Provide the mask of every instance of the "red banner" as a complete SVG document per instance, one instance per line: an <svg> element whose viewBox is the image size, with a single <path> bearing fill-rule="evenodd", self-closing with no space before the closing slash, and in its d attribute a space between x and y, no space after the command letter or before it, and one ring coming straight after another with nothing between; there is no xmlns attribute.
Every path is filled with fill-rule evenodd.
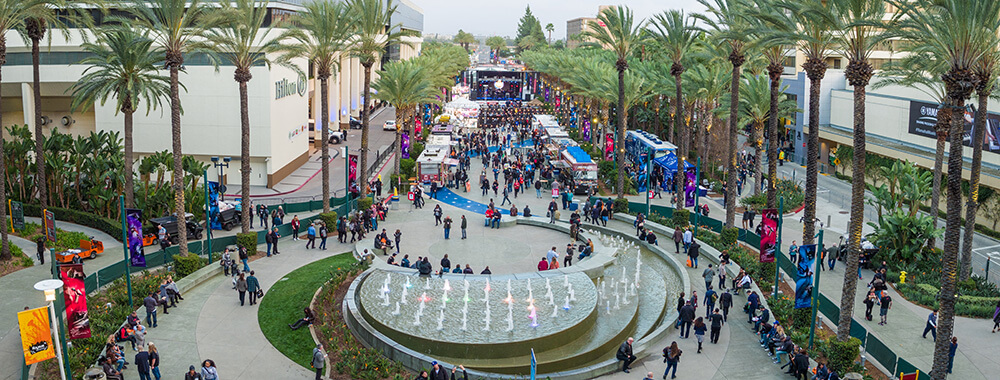
<svg viewBox="0 0 1000 380"><path fill-rule="evenodd" d="M64 283L64 295L69 339L79 339L91 337L91 333L84 281L85 277L82 264L65 264L60 266L60 270L61 278Z"/></svg>
<svg viewBox="0 0 1000 380"><path fill-rule="evenodd" d="M54 214L50 211L44 209L44 219L46 235L47 239L51 242L57 242L56 231Z"/></svg>
<svg viewBox="0 0 1000 380"><path fill-rule="evenodd" d="M759 260L763 263L770 263L775 261L775 255L777 231L777 218L779 217L776 209L763 209L761 213L762 217L761 225L760 248L760 253Z"/></svg>
<svg viewBox="0 0 1000 380"><path fill-rule="evenodd" d="M349 163L349 169L348 179L352 190L357 180L358 174L357 169L358 171L358 163L359 157L358 155L350 154L348 159Z"/></svg>

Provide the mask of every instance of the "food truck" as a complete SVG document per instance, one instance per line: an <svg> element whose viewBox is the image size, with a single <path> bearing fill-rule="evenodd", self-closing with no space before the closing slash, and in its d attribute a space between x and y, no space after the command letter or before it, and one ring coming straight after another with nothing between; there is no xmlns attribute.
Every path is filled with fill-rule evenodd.
<svg viewBox="0 0 1000 380"><path fill-rule="evenodd" d="M447 172L450 166L454 166L458 164L458 160L452 157L451 151L452 141L449 135L429 135L427 141L427 146L416 161L417 175L418 181L423 183L440 181L443 180L442 176Z"/></svg>
<svg viewBox="0 0 1000 380"><path fill-rule="evenodd" d="M574 192L577 194L585 194L589 188L596 188L598 177L598 166L592 159L588 153L578 146L570 146L562 151L561 155L562 161L566 163L566 167L572 170L572 177L574 185Z"/></svg>

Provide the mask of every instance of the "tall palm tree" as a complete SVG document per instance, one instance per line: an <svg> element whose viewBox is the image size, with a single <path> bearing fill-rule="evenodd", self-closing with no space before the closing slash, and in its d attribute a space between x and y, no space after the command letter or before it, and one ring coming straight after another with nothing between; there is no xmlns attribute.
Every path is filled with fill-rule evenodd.
<svg viewBox="0 0 1000 380"><path fill-rule="evenodd" d="M251 170L250 161L250 127L247 83L252 79L251 69L256 66L269 66L276 64L292 68L296 71L302 71L297 67L290 64L285 55L273 56L282 49L279 39L273 34L271 26L263 28L264 21L270 13L267 7L267 1L244 0L220 1L220 8L209 14L210 22L218 26L206 32L205 37L211 47L234 66L234 79L237 83L240 101L241 139L241 209L246 211L241 213L241 233L249 233L251 228L250 183Z"/></svg>
<svg viewBox="0 0 1000 380"><path fill-rule="evenodd" d="M683 178L684 163L689 151L690 128L681 127L684 123L683 109L681 105L682 97L682 75L685 69L683 63L685 56L697 42L699 33L695 28L695 19L685 15L683 11L673 9L654 16L650 23L653 27L647 30L666 53L671 62L670 73L675 79L675 124L681 129L680 138L676 140L678 148L677 157L677 178ZM684 207L684 188L686 181L676 180L677 207Z"/></svg>
<svg viewBox="0 0 1000 380"><path fill-rule="evenodd" d="M976 95L978 99L978 106L976 110L975 125L973 129L972 144L973 152L969 185L969 193L966 205L966 219L961 250L960 281L967 280L971 274L972 258L972 245L975 234L976 216L980 204L979 199L979 191L982 160L982 150L985 133L987 127L988 101L996 85L1000 68L1000 52L997 47L1000 41L988 44L986 52L982 55L973 69L979 78L979 83L976 88ZM998 26L994 25L994 31Z"/></svg>
<svg viewBox="0 0 1000 380"><path fill-rule="evenodd" d="M355 20L355 32L348 50L351 56L359 60L364 69L363 96L361 109L362 117L362 133L360 159L357 179L363 196L368 195L369 187L367 175L368 168L369 124L370 114L369 110L371 82L371 72L374 64L378 62L389 46L399 44L410 46L412 44L403 38L415 35L412 31L402 29L400 23L392 24L392 16L396 11L397 7L392 0L348 0L348 6Z"/></svg>
<svg viewBox="0 0 1000 380"><path fill-rule="evenodd" d="M30 40L26 34L26 20L38 18L40 14L46 13L51 0L0 0L0 71L6 62L6 40L5 36L7 31L15 31L21 34L22 38L26 41ZM7 205L6 184L6 154L0 154L0 202ZM11 258L8 236L8 230L0 227L0 260L6 260ZM7 207L3 205L0 209L0 220L6 220ZM0 127L0 146L5 146L4 137L4 128ZM3 125L1 120L0 125Z"/></svg>
<svg viewBox="0 0 1000 380"><path fill-rule="evenodd" d="M807 165L804 207L803 244L808 245L815 241L816 198L818 169L817 161L819 145L819 108L821 84L828 67L826 60L835 45L834 31L837 25L835 16L825 0L804 0L793 2L784 2L779 5L788 10L791 18L795 21L796 29L786 35L790 39L800 41L800 48L806 59L803 67L809 80L810 99L809 104L809 130L807 144Z"/></svg>
<svg viewBox="0 0 1000 380"><path fill-rule="evenodd" d="M552 33L555 29L553 24L552 23L548 23L545 27L546 32L548 33L548 37L547 39L548 44L551 44L551 37Z"/></svg>
<svg viewBox="0 0 1000 380"><path fill-rule="evenodd" d="M741 94L739 107L740 125L751 124L754 132L752 138L755 149L762 150L763 131L772 114L773 115L783 116L802 111L796 107L795 101L783 97L778 103L776 107L772 108L770 87L772 83L769 78L762 75L752 75L748 73L744 73L740 90ZM755 169L760 176L760 165ZM788 86L778 89L783 92Z"/></svg>
<svg viewBox="0 0 1000 380"><path fill-rule="evenodd" d="M206 51L203 45L196 42L213 26L209 22L211 9L198 0L143 0L133 2L125 10L138 26L151 34L156 44L164 48L165 66L169 69L170 85L172 151L173 156L172 179L172 187L174 198L174 213L180 222L185 214L185 199L183 155L181 143L181 114L179 73L184 61L184 55L188 53ZM186 233L179 233L179 254L185 255L188 251Z"/></svg>
<svg viewBox="0 0 1000 380"><path fill-rule="evenodd" d="M626 115L625 94L625 72L629 67L628 59L644 40L644 34L641 30L643 21L635 22L631 9L626 6L615 6L606 9L599 14L596 21L588 21L588 30L583 34L597 42L588 44L600 46L615 53L616 59L615 65L618 75L618 100L616 110L617 121L615 154L618 167L625 168L625 157L623 147ZM624 199L624 177L623 170L618 170L616 191L618 199Z"/></svg>
<svg viewBox="0 0 1000 380"><path fill-rule="evenodd" d="M875 47L889 35L883 32L887 29L882 20L885 15L886 4L884 0L831 0L830 4L836 16L835 20L838 24L837 45L848 62L845 73L848 82L853 88L854 106L851 210L848 228L848 254L841 299L841 315L838 322L837 338L841 341L849 340L858 277L855 276L861 251L861 239L864 220L866 182L864 174L866 154L866 88L875 70L868 59Z"/></svg>
<svg viewBox="0 0 1000 380"><path fill-rule="evenodd" d="M385 68L378 79L372 83L372 88L376 90L375 98L385 101L397 109L395 113L396 127L394 144L398 153L394 160L394 173L400 174L399 166L402 155L402 144L401 131L406 120L413 120L407 116L417 105L435 102L438 93L428 77L431 70L420 65L412 60L390 63ZM402 185L398 182L392 185L398 188Z"/></svg>
<svg viewBox="0 0 1000 380"><path fill-rule="evenodd" d="M83 75L72 87L72 109L91 107L98 102L103 106L110 97L115 99L115 111L123 114L124 148L125 205L130 208L134 206L133 142L133 115L144 102L146 114L162 105L163 100L169 97L169 78L159 74L157 66L162 59L163 52L153 46L153 41L145 35L132 28L124 27L115 27L103 29L97 29L98 37L97 43L84 43L83 50L91 54L79 63L88 66Z"/></svg>
<svg viewBox="0 0 1000 380"><path fill-rule="evenodd" d="M725 227L733 228L735 220L735 205L737 201L736 185L737 171L736 167L737 131L740 75L741 67L746 59L745 55L748 42L748 35L751 30L751 26L745 16L748 12L749 4L743 0L697 0L708 9L706 11L712 16L700 15L695 16L706 24L708 32L718 41L727 44L730 50L728 59L732 65L732 71L730 79L730 94L727 160L726 189L726 220Z"/></svg>
<svg viewBox="0 0 1000 380"><path fill-rule="evenodd" d="M327 0L315 0L304 4L305 11L297 13L294 20L295 28L288 29L279 39L295 42L286 46L287 51L285 60L294 57L305 57L314 65L316 78L320 81L320 119L319 128L321 132L322 187L323 213L330 212L330 174L329 135L330 131L329 86L330 79L339 69L341 58L351 35L353 22L344 3Z"/></svg>
<svg viewBox="0 0 1000 380"><path fill-rule="evenodd" d="M924 0L914 1L890 0L904 17L899 17L901 36L929 50L945 52L940 58L948 63L948 71L942 76L947 96L947 106L955 110L964 110L966 101L980 84L981 79L978 75L976 67L981 57L997 45L996 37L995 20L1000 14L1000 2L969 0ZM931 375L933 379L945 379L954 324L954 314L958 276L958 258L961 228L961 188L963 164L963 141L964 118L953 115L949 132L950 148L948 160L947 213L942 260L941 289L938 299L939 303L938 331L942 337L936 340Z"/></svg>

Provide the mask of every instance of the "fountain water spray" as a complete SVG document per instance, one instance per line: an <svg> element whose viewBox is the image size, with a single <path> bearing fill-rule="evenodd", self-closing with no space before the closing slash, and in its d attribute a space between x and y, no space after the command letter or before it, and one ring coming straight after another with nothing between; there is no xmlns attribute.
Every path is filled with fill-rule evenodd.
<svg viewBox="0 0 1000 380"><path fill-rule="evenodd" d="M425 278L425 284L424 289L427 290L427 289L431 289L429 282L429 278Z"/></svg>
<svg viewBox="0 0 1000 380"><path fill-rule="evenodd" d="M421 297L421 302L415 315L415 320L413 324L417 326L421 325L420 321L420 317L422 316L424 308L425 308L425 298Z"/></svg>
<svg viewBox="0 0 1000 380"><path fill-rule="evenodd" d="M567 296L565 298L565 303L563 307L564 310L568 310L571 308L570 303L570 298L571 297Z"/></svg>
<svg viewBox="0 0 1000 380"><path fill-rule="evenodd" d="M484 289L484 296L483 300L488 304L489 293L491 289L489 280L487 279L485 288Z"/></svg>
<svg viewBox="0 0 1000 380"><path fill-rule="evenodd" d="M531 285L531 281L529 278L527 281L528 294L529 293L527 301L529 302L533 302L534 298L533 297L533 290Z"/></svg>
<svg viewBox="0 0 1000 380"><path fill-rule="evenodd" d="M445 279L445 281L442 289L446 291L447 291L451 290L450 283L448 279ZM624 274L624 271L623 272Z"/></svg>
<svg viewBox="0 0 1000 380"><path fill-rule="evenodd" d="M512 308L512 306L509 306L508 311L507 321L508 323L508 327L506 331L509 332L513 330Z"/></svg>
<svg viewBox="0 0 1000 380"><path fill-rule="evenodd" d="M552 318L554 319L557 318L558 314L559 307L553 304L553 311L551 317Z"/></svg>
<svg viewBox="0 0 1000 380"><path fill-rule="evenodd" d="M570 286L568 278L568 275L564 275L564 287L568 287Z"/></svg>
<svg viewBox="0 0 1000 380"><path fill-rule="evenodd" d="M407 300L408 286L404 286L401 293L400 300L401 303L406 304L407 302Z"/></svg>
<svg viewBox="0 0 1000 380"><path fill-rule="evenodd" d="M528 316L529 319L531 319L530 327L535 328L538 326L537 319L537 315L536 311L534 307L531 307L531 310Z"/></svg>
<svg viewBox="0 0 1000 380"><path fill-rule="evenodd" d="M407 276L406 282L404 286L404 288L411 288L412 286L410 282L410 278L408 277Z"/></svg>
<svg viewBox="0 0 1000 380"><path fill-rule="evenodd" d="M571 301L576 301L574 288L573 289L571 285L568 290L568 299Z"/></svg>
<svg viewBox="0 0 1000 380"><path fill-rule="evenodd" d="M443 330L444 312L444 310L441 310L439 316L437 326L437 330Z"/></svg>
<svg viewBox="0 0 1000 380"><path fill-rule="evenodd" d="M490 329L490 324L491 320L490 315L490 310L488 300L486 301L485 310L484 327L483 331L489 331Z"/></svg>
<svg viewBox="0 0 1000 380"><path fill-rule="evenodd" d="M400 304L401 303L397 302L395 304L395 309L391 314L395 316L400 314Z"/></svg>

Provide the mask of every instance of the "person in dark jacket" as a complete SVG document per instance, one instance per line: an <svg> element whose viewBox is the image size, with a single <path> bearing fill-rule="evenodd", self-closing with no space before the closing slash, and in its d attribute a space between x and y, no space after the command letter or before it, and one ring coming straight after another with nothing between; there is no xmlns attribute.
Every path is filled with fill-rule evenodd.
<svg viewBox="0 0 1000 380"><path fill-rule="evenodd" d="M429 374L429 380L448 380L449 377L446 371L437 361L432 361L432 368Z"/></svg>
<svg viewBox="0 0 1000 380"><path fill-rule="evenodd" d="M632 344L634 340L631 336L626 341L622 343L619 349L616 354L616 357L618 360L623 362L622 371L626 373L629 373L631 363L635 361L636 357L633 352Z"/></svg>
<svg viewBox="0 0 1000 380"><path fill-rule="evenodd" d="M748 323L752 323L755 313L759 306L759 297L754 290L748 297L748 304L749 302L748 311Z"/></svg>
<svg viewBox="0 0 1000 380"><path fill-rule="evenodd" d="M700 245L697 241L692 241L688 249L688 255L691 261L693 268L698 268L698 261Z"/></svg>
<svg viewBox="0 0 1000 380"><path fill-rule="evenodd" d="M44 256L45 252L45 237L38 237L36 241L37 252L36 253L41 266L45 264Z"/></svg>
<svg viewBox="0 0 1000 380"><path fill-rule="evenodd" d="M796 379L808 380L809 368L809 357L807 353L806 349L801 349L794 359L794 375Z"/></svg>
<svg viewBox="0 0 1000 380"><path fill-rule="evenodd" d="M440 263L441 267L441 269L440 274L444 275L442 274L449 272L451 267L451 263L449 259L447 254L445 254Z"/></svg>
<svg viewBox="0 0 1000 380"><path fill-rule="evenodd" d="M690 329L695 318L695 309L690 302L686 302L684 306L680 309L680 318L682 322L680 330L680 334L682 338L688 338L690 334Z"/></svg>
<svg viewBox="0 0 1000 380"><path fill-rule="evenodd" d="M273 254L280 254L279 250L278 249L278 241L280 237L280 235L278 232L278 228L274 226L269 234L271 238L273 246Z"/></svg>
<svg viewBox="0 0 1000 380"><path fill-rule="evenodd" d="M155 328L157 325L157 320L156 316L158 303L155 291L143 299L143 304L145 308L146 314L146 318L147 326Z"/></svg>
<svg viewBox="0 0 1000 380"><path fill-rule="evenodd" d="M490 271L489 266L486 266L482 272L479 274L483 275L487 275L492 274L491 269Z"/></svg>
<svg viewBox="0 0 1000 380"><path fill-rule="evenodd" d="M451 373L451 380L457 380L456 374L456 370L461 370L462 372L463 380L468 380L468 374L466 370L463 365L459 365L458 367L453 367Z"/></svg>
<svg viewBox="0 0 1000 380"><path fill-rule="evenodd" d="M134 358L139 377L142 380L150 380L150 369L151 369L148 352L146 352L145 348L140 346Z"/></svg>
<svg viewBox="0 0 1000 380"><path fill-rule="evenodd" d="M463 240L467 238L467 226L468 224L465 215L462 215L461 217L460 230L461 228L462 238Z"/></svg>
<svg viewBox="0 0 1000 380"><path fill-rule="evenodd" d="M417 268L420 276L430 276L432 272L432 267L428 260L425 256L418 264Z"/></svg>
<svg viewBox="0 0 1000 380"><path fill-rule="evenodd" d="M729 292L729 290L725 290L720 296L719 303L722 311L723 321L728 323L728 313L733 303L732 296Z"/></svg>

